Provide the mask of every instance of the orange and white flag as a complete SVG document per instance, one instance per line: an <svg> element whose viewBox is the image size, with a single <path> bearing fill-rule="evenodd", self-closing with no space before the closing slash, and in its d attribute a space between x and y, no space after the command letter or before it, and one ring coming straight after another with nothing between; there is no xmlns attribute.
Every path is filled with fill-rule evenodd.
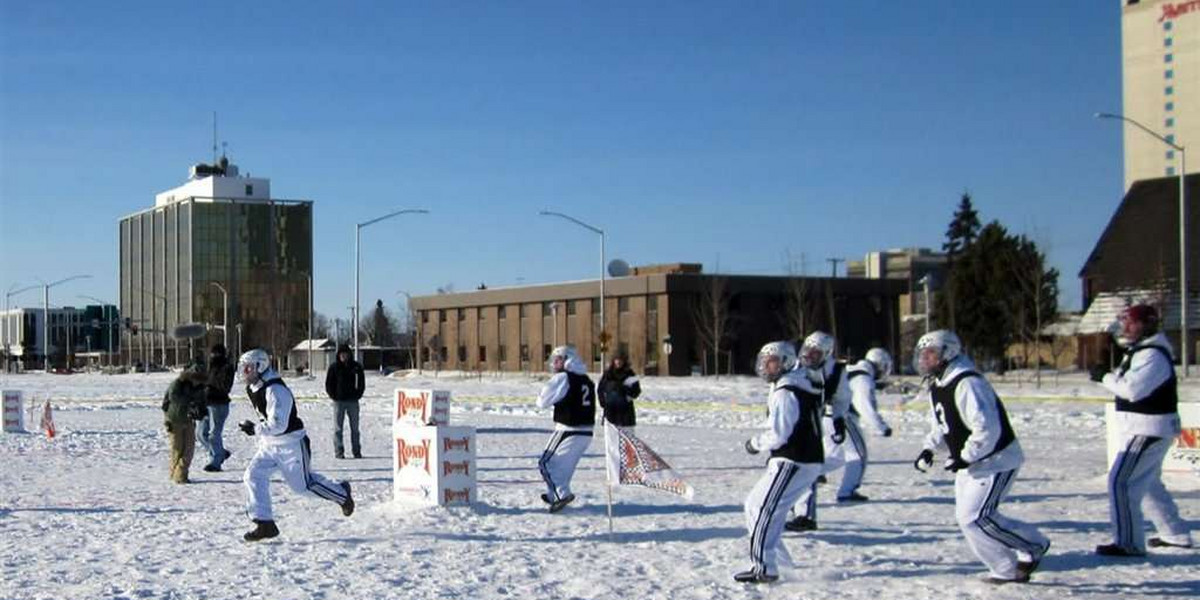
<svg viewBox="0 0 1200 600"><path fill-rule="evenodd" d="M690 500L694 497L694 489L688 484L655 452L628 429L617 427L606 421L604 425L608 455L606 460L610 481L623 485L639 485L676 494Z"/></svg>
<svg viewBox="0 0 1200 600"><path fill-rule="evenodd" d="M47 399L44 404L40 423L40 427L46 434L48 438L54 438L56 433L55 425L53 420L52 409L50 401Z"/></svg>

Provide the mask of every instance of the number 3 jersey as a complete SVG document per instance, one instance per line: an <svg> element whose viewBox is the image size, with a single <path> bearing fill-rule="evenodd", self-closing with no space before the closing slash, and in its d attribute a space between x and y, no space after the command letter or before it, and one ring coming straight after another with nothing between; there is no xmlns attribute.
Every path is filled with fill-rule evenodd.
<svg viewBox="0 0 1200 600"><path fill-rule="evenodd" d="M538 399L538 407L543 408L554 407L554 421L561 429L585 429L590 431L594 427L596 395L595 385L587 375L583 364L575 358L567 359L564 371L554 374L542 389Z"/></svg>
<svg viewBox="0 0 1200 600"><path fill-rule="evenodd" d="M986 379L975 370L972 362L965 357L959 357L950 363L941 376L932 382L930 389L931 415L931 430L925 441L925 448L932 450L948 450L951 457L960 459L972 465L972 473L1009 470L1018 467L1023 461L1023 455L1002 402Z"/></svg>

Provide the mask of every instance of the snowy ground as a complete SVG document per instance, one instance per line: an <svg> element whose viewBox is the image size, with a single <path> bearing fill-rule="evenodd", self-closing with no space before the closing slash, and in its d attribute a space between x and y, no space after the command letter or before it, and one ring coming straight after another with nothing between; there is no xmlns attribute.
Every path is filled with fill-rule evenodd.
<svg viewBox="0 0 1200 600"><path fill-rule="evenodd" d="M746 566L748 546L741 503L761 471L762 459L746 455L740 446L761 416L765 385L751 378L645 378L638 433L697 488L693 502L639 488L616 489L616 534L608 536L599 436L574 479L581 500L556 516L545 513L535 461L550 431L550 419L531 405L540 381L531 376L369 378L363 418L365 459L341 461L332 459L331 414L318 382L291 378L313 444L316 469L330 477L352 479L359 510L347 520L333 504L294 495L279 482L272 486L282 537L268 543L246 544L241 471L252 454L252 441L228 425L225 433L234 455L223 474L193 470L191 486L169 484L158 402L172 375L39 375L3 376L0 387L25 390L28 403L51 399L60 435L51 441L40 435L0 435L0 599L33 598L541 598L933 598L1076 598L1197 597L1200 593L1200 551L1155 551L1146 560L1097 559L1090 550L1108 539L1102 391L1078 375L1046 380L1041 391L1012 379L998 383L1029 459L1003 511L1038 524L1055 544L1031 585L994 588L976 582L983 569L970 555L954 524L952 480L948 474L921 475L910 467L925 430L925 406L887 396L884 415L898 432L893 438L870 438L874 461L862 490L873 500L856 506L821 505L821 531L784 537L799 569L784 571L784 581L766 588L736 585L730 574ZM478 427L479 504L471 509L410 509L391 503L390 391L398 386L448 388L456 394L452 422ZM1200 482L1194 474L1167 479L1186 518L1200 531ZM251 417L247 402L236 399L230 423ZM1183 396L1200 397L1200 387L1188 387Z"/></svg>

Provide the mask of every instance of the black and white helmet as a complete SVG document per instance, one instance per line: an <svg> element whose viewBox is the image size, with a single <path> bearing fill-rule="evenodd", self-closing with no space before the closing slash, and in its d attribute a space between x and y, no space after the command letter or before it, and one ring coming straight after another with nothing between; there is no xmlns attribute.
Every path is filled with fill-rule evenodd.
<svg viewBox="0 0 1200 600"><path fill-rule="evenodd" d="M865 356L865 360L871 363L875 369L875 381L883 381L891 374L893 366L893 361L891 355L885 349L878 347L874 347L867 351Z"/></svg>
<svg viewBox="0 0 1200 600"><path fill-rule="evenodd" d="M794 345L788 341L776 341L764 345L757 356L755 370L760 377L769 382L775 382L782 374L794 369L797 364L797 357ZM780 369L774 374L767 373L767 363L771 357L778 357L780 364Z"/></svg>
<svg viewBox="0 0 1200 600"><path fill-rule="evenodd" d="M914 365L918 373L923 376L938 372L962 353L962 345L957 335L949 330L936 330L924 334L917 342L914 353ZM921 356L925 349L933 349L937 351L936 360L928 362L922 360Z"/></svg>
<svg viewBox="0 0 1200 600"><path fill-rule="evenodd" d="M816 331L805 338L798 353L799 364L809 368L817 368L834 355L835 347L835 338L826 332Z"/></svg>
<svg viewBox="0 0 1200 600"><path fill-rule="evenodd" d="M265 372L269 369L271 365L269 356L265 350L261 349L253 349L242 354L238 361L237 370L236 374L239 381L246 382L252 382L256 380Z"/></svg>

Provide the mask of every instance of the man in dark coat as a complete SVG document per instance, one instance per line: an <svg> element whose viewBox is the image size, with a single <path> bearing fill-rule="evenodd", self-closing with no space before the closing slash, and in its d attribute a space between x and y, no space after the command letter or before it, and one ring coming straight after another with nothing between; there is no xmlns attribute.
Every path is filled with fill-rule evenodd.
<svg viewBox="0 0 1200 600"><path fill-rule="evenodd" d="M633 400L641 394L640 382L628 363L628 358L623 354L617 354L603 374L597 387L599 402L608 421L617 427L633 427L637 424Z"/></svg>
<svg viewBox="0 0 1200 600"><path fill-rule="evenodd" d="M353 359L349 345L342 344L338 347L337 362L328 369L325 384L327 394L334 402L334 411L335 421L334 438L335 458L345 458L343 438L343 421L349 417L352 454L354 458L362 458L359 425L359 402L365 390L365 376L362 366Z"/></svg>
<svg viewBox="0 0 1200 600"><path fill-rule="evenodd" d="M224 345L218 343L211 348L206 386L207 416L196 423L196 440L208 451L210 458L209 462L203 469L207 472L220 472L224 462L232 454L223 446L223 428L230 411L230 392L234 378L234 369L227 356L227 351Z"/></svg>

